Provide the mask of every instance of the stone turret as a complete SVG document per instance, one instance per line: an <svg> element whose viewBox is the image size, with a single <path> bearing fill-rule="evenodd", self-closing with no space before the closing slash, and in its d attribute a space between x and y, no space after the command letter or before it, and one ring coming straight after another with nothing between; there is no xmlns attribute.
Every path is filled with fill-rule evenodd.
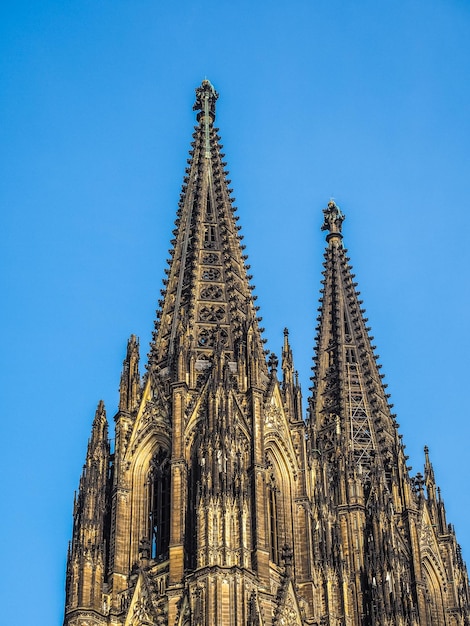
<svg viewBox="0 0 470 626"><path fill-rule="evenodd" d="M110 458L107 422L104 403L100 401L94 419L78 493L74 503L74 514L73 537L69 551L67 567L66 604L70 624L80 623L81 616L102 612L104 603L103 592L107 562L107 531L109 527L108 490L108 481Z"/></svg>

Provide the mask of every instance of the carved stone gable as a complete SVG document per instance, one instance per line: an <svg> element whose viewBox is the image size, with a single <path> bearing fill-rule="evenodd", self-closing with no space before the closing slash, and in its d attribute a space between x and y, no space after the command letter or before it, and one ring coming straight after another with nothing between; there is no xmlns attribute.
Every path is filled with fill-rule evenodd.
<svg viewBox="0 0 470 626"><path fill-rule="evenodd" d="M142 573L141 573L137 582L133 596L128 609L127 616L124 626L153 626L161 623L158 619L152 603L150 591Z"/></svg>
<svg viewBox="0 0 470 626"><path fill-rule="evenodd" d="M294 588L290 580L285 582L285 587L280 592L280 601L275 613L274 621L273 622L274 626L302 626L303 622L301 611Z"/></svg>

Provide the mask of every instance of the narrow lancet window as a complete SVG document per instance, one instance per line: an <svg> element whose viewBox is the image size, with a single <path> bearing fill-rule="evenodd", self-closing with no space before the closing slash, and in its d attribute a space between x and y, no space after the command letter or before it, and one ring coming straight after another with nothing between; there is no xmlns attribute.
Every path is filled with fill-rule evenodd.
<svg viewBox="0 0 470 626"><path fill-rule="evenodd" d="M350 364L354 364L357 362L355 350L354 348L347 348L346 351L346 362Z"/></svg>
<svg viewBox="0 0 470 626"><path fill-rule="evenodd" d="M274 476L271 476L271 479L268 485L268 512L269 532L270 554L271 560L277 564L280 564L279 535L279 527L278 490L275 481Z"/></svg>
<svg viewBox="0 0 470 626"><path fill-rule="evenodd" d="M212 247L216 240L216 237L215 226L210 225L205 227L204 238L205 243L205 247Z"/></svg>
<svg viewBox="0 0 470 626"><path fill-rule="evenodd" d="M149 515L149 526L148 535L151 547L151 558L158 560L164 560L168 558L170 521L170 467L166 451L160 450L152 459L149 470L148 489Z"/></svg>
<svg viewBox="0 0 470 626"><path fill-rule="evenodd" d="M210 222L214 221L214 217L213 213L211 200L210 196L210 192L209 191L207 195L206 212L206 221Z"/></svg>
<svg viewBox="0 0 470 626"><path fill-rule="evenodd" d="M199 495L201 487L201 467L199 463L198 455L196 451L201 444L199 441L193 450L193 458L188 477L188 495L186 515L185 550L185 565L187 569L191 570L196 568L197 562L197 525L198 505ZM205 462L204 456L202 453L200 461Z"/></svg>
<svg viewBox="0 0 470 626"><path fill-rule="evenodd" d="M343 317L344 327L344 332L346 336L350 336L351 335L349 322L348 319L346 312L345 310L344 313Z"/></svg>

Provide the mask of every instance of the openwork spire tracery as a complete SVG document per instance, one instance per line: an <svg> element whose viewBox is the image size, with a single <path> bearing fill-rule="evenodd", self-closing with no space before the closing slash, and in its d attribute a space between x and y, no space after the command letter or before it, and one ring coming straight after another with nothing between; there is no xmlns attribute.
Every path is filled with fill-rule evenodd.
<svg viewBox="0 0 470 626"><path fill-rule="evenodd" d="M207 360L214 353L224 353L228 361L234 363L241 345L246 344L248 332L258 352L260 360L264 360L262 343L254 299L241 235L227 172L218 131L213 125L215 117L215 105L218 95L209 81L205 80L197 90L195 107L199 123L196 127L180 201L173 245L160 305L154 342L151 353L151 363L162 368L170 366L178 354L193 355L197 362Z"/></svg>
<svg viewBox="0 0 470 626"><path fill-rule="evenodd" d="M453 530L447 523L444 505L426 448L424 475L411 476L388 398L343 239L344 214L332 199L323 211L326 245L312 393L308 424L303 421L301 392L289 336L285 328L280 360L271 352L268 369L250 277L218 131L214 126L217 93L207 79L196 90L197 121L191 146L150 354L147 376L140 380L138 338L130 336L123 367L113 449L111 454L104 403L98 404L74 510L74 525L67 566L66 626L142 626L149 623L164 626L328 625L369 626L466 626L470 625L468 576Z"/></svg>

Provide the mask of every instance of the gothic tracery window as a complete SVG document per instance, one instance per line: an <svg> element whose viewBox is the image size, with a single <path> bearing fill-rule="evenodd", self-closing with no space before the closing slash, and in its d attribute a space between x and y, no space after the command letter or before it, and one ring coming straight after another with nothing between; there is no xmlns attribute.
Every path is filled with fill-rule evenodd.
<svg viewBox="0 0 470 626"><path fill-rule="evenodd" d="M170 468L167 451L159 450L154 456L150 463L148 478L148 509L149 511L148 536L151 548L151 558L158 560L163 560L168 558L170 526Z"/></svg>
<svg viewBox="0 0 470 626"><path fill-rule="evenodd" d="M215 226L211 225L209 225L205 227L204 236L204 241L212 243L216 241L216 235Z"/></svg>

